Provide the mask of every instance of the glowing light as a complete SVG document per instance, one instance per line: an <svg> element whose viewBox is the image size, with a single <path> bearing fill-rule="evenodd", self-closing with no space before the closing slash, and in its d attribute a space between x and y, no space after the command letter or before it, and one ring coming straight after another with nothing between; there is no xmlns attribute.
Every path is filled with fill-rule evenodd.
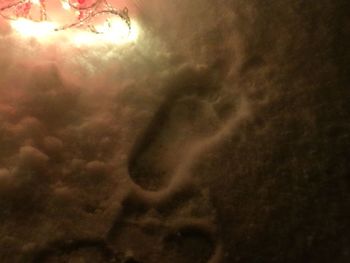
<svg viewBox="0 0 350 263"><path fill-rule="evenodd" d="M14 20L10 22L12 28L14 29L20 34L26 37L34 37L41 38L46 37L50 34L54 32L55 28L58 26L54 24L54 23L46 21L40 22L36 22L28 19L20 18L21 19Z"/></svg>
<svg viewBox="0 0 350 263"><path fill-rule="evenodd" d="M131 24L131 29L120 19L112 19L112 20L101 25L97 25L96 29L99 33L95 33L88 31L73 30L69 31L62 31L60 35L72 42L74 45L81 46L88 46L105 44L122 45L130 43L134 43L137 41L139 34L139 27L136 22L132 21ZM54 38L57 25L51 22L45 21L41 22L37 22L27 19L22 18L10 22L11 27L19 34L24 37L36 38L41 41L54 41L58 38Z"/></svg>
<svg viewBox="0 0 350 263"><path fill-rule="evenodd" d="M72 9L71 8L68 2L67 1L63 1L61 2L62 4L63 9L68 10Z"/></svg>
<svg viewBox="0 0 350 263"><path fill-rule="evenodd" d="M40 0L34 0L30 1L35 5L39 5L38 6L40 5Z"/></svg>
<svg viewBox="0 0 350 263"><path fill-rule="evenodd" d="M56 31L62 31L74 28L84 32L88 31L99 35L99 38L112 43L129 42L136 39L136 31L131 29L131 20L129 16L127 8L121 9L116 9L106 0L95 0L94 4L86 7L85 0L61 0L60 2L64 10L69 11L74 17L69 21L59 24L49 21L50 16L46 4L47 0L17 0L17 2L0 7L0 16L10 21L11 27L24 36L42 37ZM97 25L98 21L98 17L105 17L106 24L101 25ZM33 12L32 5L39 6Z"/></svg>
<svg viewBox="0 0 350 263"><path fill-rule="evenodd" d="M139 33L139 29L138 25L134 22L131 23L131 30L129 30L128 26L120 20L116 19L111 21L107 26L107 24L96 26L96 30L102 33L96 34L89 32L76 32L72 39L73 43L79 46L82 45L97 45L103 43L109 43L117 45L123 45L129 43L134 43L137 41Z"/></svg>

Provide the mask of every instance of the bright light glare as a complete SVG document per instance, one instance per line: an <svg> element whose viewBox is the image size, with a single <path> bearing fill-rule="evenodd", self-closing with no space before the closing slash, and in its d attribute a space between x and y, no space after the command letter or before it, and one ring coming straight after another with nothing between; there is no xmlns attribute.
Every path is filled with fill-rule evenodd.
<svg viewBox="0 0 350 263"><path fill-rule="evenodd" d="M134 22L131 23L131 31L125 22L121 19L113 19L109 22L95 27L100 34L97 34L89 31L71 30L62 31L61 34L63 34L76 45L97 45L107 43L111 43L117 45L122 45L136 42L139 32L139 26ZM35 22L31 20L22 18L17 20L11 21L11 27L21 35L25 37L32 37L41 40L49 41L56 34L55 30L58 26L51 22L46 21L40 22Z"/></svg>
<svg viewBox="0 0 350 263"><path fill-rule="evenodd" d="M32 0L31 2L36 5L40 5L40 1L38 0Z"/></svg>
<svg viewBox="0 0 350 263"><path fill-rule="evenodd" d="M102 34L97 34L90 32L77 32L74 36L73 42L78 45L92 45L100 43L112 43L118 45L122 45L124 44L136 42L139 34L139 29L136 23L131 23L131 31L129 28L125 23L125 22L120 19L115 19L110 21L110 23L105 23L104 25L96 26L96 30Z"/></svg>
<svg viewBox="0 0 350 263"><path fill-rule="evenodd" d="M41 38L45 37L54 32L55 28L57 27L54 23L45 21L46 22L35 22L31 20L21 18L16 20L11 21L11 27L17 31L20 34L27 37L34 37Z"/></svg>
<svg viewBox="0 0 350 263"><path fill-rule="evenodd" d="M71 8L68 2L66 1L62 1L62 5L63 9L68 10L72 9Z"/></svg>

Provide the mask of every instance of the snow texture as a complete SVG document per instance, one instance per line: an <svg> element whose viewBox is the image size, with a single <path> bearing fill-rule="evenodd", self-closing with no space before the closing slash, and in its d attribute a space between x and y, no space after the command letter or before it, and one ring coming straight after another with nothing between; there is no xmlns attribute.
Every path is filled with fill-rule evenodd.
<svg viewBox="0 0 350 263"><path fill-rule="evenodd" d="M141 34L136 44L117 46L102 44L94 47L76 46L64 39L44 43L31 39L20 38L0 19L0 263L37 262L137 262L141 263L302 262L349 262L350 250L346 212L349 207L349 183L346 177L349 171L349 76L346 66L349 60L349 3L344 0L324 0L309 2L298 0L274 1L242 0L200 0L184 1L137 0L124 2L141 27Z"/></svg>

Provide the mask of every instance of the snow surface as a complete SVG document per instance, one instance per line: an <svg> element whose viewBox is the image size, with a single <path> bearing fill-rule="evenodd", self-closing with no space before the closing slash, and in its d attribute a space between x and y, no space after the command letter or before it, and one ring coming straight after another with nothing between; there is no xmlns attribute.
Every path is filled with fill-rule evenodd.
<svg viewBox="0 0 350 263"><path fill-rule="evenodd" d="M349 3L344 0L324 0L309 2L298 0L274 1L242 0L200 0L184 1L136 0L125 3L142 30L136 44L120 46L105 44L94 46L76 46L62 36L46 42L21 38L12 31L4 20L0 22L0 262L143 262L185 263L254 262L348 262L350 250L346 212L349 207L349 184L347 178L349 170L349 75L346 67L349 60Z"/></svg>

